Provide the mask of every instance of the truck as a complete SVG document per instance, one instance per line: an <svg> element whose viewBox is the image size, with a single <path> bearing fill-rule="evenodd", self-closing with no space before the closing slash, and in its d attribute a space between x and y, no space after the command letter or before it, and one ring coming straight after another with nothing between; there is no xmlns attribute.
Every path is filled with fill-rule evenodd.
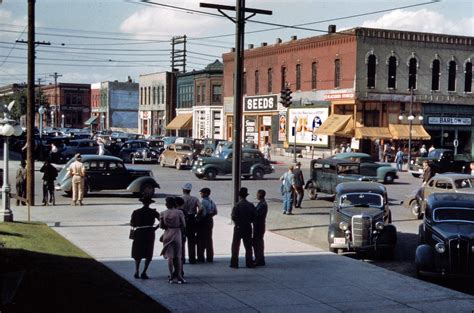
<svg viewBox="0 0 474 313"><path fill-rule="evenodd" d="M409 164L409 172L415 177L421 177L423 174L423 168L422 164L426 159L429 163L433 172L436 173L454 172L457 173L470 173L470 158L463 154L455 155L453 150L447 149L435 149L430 151L426 157L419 157L411 164Z"/></svg>

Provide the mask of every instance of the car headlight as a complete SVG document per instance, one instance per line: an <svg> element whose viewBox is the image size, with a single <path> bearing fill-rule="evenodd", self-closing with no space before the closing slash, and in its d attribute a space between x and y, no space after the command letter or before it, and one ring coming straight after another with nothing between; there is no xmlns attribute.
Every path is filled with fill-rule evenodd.
<svg viewBox="0 0 474 313"><path fill-rule="evenodd" d="M384 226L385 226L383 222L379 221L377 223L376 221L375 228L380 231L381 230L383 230Z"/></svg>
<svg viewBox="0 0 474 313"><path fill-rule="evenodd" d="M342 221L342 222L339 223L339 228L344 231L348 229L349 225L347 222Z"/></svg>
<svg viewBox="0 0 474 313"><path fill-rule="evenodd" d="M437 243L435 246L435 250L439 253L441 254L445 252L445 247L444 243Z"/></svg>
<svg viewBox="0 0 474 313"><path fill-rule="evenodd" d="M471 252L474 253L474 246L471 247Z"/></svg>

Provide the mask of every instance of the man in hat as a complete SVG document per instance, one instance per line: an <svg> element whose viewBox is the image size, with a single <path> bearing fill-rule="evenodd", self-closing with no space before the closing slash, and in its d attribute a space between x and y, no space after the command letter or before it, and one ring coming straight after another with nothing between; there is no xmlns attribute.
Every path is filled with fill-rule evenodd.
<svg viewBox="0 0 474 313"><path fill-rule="evenodd" d="M211 190L208 188L201 188L200 193L202 198L200 208L197 213L197 261L202 263L206 261L210 263L213 262L213 256L214 256L212 235L213 227L213 216L217 215L217 208L215 204L212 199L210 199Z"/></svg>
<svg viewBox="0 0 474 313"><path fill-rule="evenodd" d="M83 205L83 192L84 186L85 168L82 162L82 158L80 154L75 154L75 160L70 166L68 170L69 174L72 178L72 205L77 205L77 201L81 205Z"/></svg>
<svg viewBox="0 0 474 313"><path fill-rule="evenodd" d="M301 208L301 204L304 197L304 178L303 173L301 169L301 162L297 162L295 167L293 171L294 177L294 188L295 186L294 198L293 203L295 208Z"/></svg>
<svg viewBox="0 0 474 313"><path fill-rule="evenodd" d="M198 210L201 210L200 202L198 198L190 195L192 188L192 183L187 183L182 186L183 193L182 197L184 202L183 208L185 213L186 226L186 234L188 249L188 256L190 264L196 264L196 243L197 245L196 236L197 232L196 217ZM183 260L185 257L183 253Z"/></svg>
<svg viewBox="0 0 474 313"><path fill-rule="evenodd" d="M232 220L234 223L234 229L231 250L231 260L230 267L235 268L239 267L238 263L240 244L242 239L245 249L246 267L251 268L256 267L253 261L252 240L252 223L254 222L256 214L255 206L246 199L248 195L248 188L242 187L239 192L239 198L240 200L233 209L231 215Z"/></svg>

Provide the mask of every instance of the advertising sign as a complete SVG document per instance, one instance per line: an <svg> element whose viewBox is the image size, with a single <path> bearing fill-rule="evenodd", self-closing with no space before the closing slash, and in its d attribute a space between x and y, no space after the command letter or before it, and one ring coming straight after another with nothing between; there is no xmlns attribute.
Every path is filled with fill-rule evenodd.
<svg viewBox="0 0 474 313"><path fill-rule="evenodd" d="M428 124L435 125L471 125L472 121L471 122L471 118L467 117L429 117L428 120Z"/></svg>
<svg viewBox="0 0 474 313"><path fill-rule="evenodd" d="M289 143L293 143L295 139L293 134L296 130L296 140L297 144L302 144L315 145L324 147L328 147L328 135L316 135L315 132L328 117L329 108L304 108L302 109L291 109L289 112L289 118L287 122L288 126L288 133Z"/></svg>
<svg viewBox="0 0 474 313"><path fill-rule="evenodd" d="M286 137L286 130L287 126L286 117L286 112L284 111L280 111L279 114L279 128L278 137L278 141L285 141Z"/></svg>
<svg viewBox="0 0 474 313"><path fill-rule="evenodd" d="M273 111L277 110L278 104L277 99L277 95L266 95L262 96L258 96L244 97L244 112L260 112Z"/></svg>
<svg viewBox="0 0 474 313"><path fill-rule="evenodd" d="M258 137L257 120L255 116L245 116L244 123L244 141L247 143L258 143Z"/></svg>

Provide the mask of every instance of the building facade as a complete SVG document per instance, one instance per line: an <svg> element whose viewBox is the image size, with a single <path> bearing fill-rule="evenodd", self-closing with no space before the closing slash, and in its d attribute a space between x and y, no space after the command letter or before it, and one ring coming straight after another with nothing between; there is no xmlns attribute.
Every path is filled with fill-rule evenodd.
<svg viewBox="0 0 474 313"><path fill-rule="evenodd" d="M105 119L106 109L101 106L101 83L95 83L91 85L91 116L87 122L89 122L95 130L106 130L105 123Z"/></svg>

